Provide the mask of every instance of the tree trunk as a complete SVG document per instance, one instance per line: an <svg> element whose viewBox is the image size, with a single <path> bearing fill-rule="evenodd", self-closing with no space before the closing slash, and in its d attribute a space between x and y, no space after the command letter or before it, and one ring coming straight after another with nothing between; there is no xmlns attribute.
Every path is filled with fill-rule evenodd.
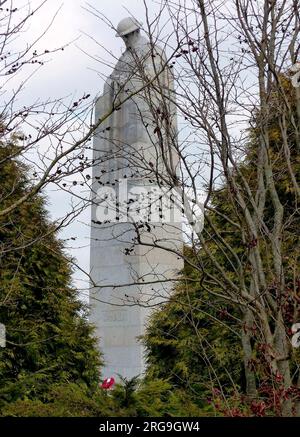
<svg viewBox="0 0 300 437"><path fill-rule="evenodd" d="M243 318L242 341L244 367L245 371L246 385L246 390L247 398L251 401L257 397L256 381L255 377L255 373L249 365L251 359L253 358L252 351L251 339L252 335L251 331L253 327L253 316L251 310L247 309L244 313Z"/></svg>
<svg viewBox="0 0 300 437"><path fill-rule="evenodd" d="M291 378L289 360L289 345L287 339L281 312L278 316L277 324L274 335L274 344L277 360L276 358L278 369L283 378L283 383L285 390L291 387L292 383ZM291 399L282 399L282 416L292 416L292 403Z"/></svg>

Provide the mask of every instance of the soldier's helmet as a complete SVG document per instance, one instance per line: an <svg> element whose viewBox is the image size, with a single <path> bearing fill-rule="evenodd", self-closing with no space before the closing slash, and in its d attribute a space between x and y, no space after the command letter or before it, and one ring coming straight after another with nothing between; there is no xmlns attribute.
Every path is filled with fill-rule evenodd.
<svg viewBox="0 0 300 437"><path fill-rule="evenodd" d="M123 19L118 23L116 36L121 37L126 35L136 30L140 29L142 25L139 21L132 17L128 17Z"/></svg>

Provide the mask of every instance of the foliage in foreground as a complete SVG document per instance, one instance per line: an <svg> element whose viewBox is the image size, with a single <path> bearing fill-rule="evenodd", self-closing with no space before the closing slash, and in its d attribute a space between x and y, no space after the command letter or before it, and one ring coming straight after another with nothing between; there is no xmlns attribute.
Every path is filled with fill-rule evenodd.
<svg viewBox="0 0 300 437"><path fill-rule="evenodd" d="M116 385L114 389L106 391L98 388L91 391L86 386L73 384L69 384L53 386L44 400L20 399L12 403L6 404L2 410L2 416L61 417L73 417L77 416L96 417L111 417L115 416L120 417L132 417L139 416L146 417L173 416L177 417L184 416L197 416L201 415L201 411L196 407L186 395L183 390L174 390L170 383L160 380L154 380L147 383L138 381L134 379L129 381L125 380L121 383Z"/></svg>

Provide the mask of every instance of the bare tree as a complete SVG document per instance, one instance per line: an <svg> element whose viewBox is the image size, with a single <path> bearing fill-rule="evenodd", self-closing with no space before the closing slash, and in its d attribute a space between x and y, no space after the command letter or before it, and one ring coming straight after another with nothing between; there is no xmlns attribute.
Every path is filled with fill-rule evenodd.
<svg viewBox="0 0 300 437"><path fill-rule="evenodd" d="M297 166L297 153L299 149L300 87L291 84L289 72L299 57L299 4L298 0L272 1L233 0L224 2L216 0L179 2L165 0L155 20L151 18L145 0L146 22L145 30L150 41L154 72L157 68L157 42L166 49L167 55L163 69L174 72L175 91L169 94L159 76L152 82L137 58L137 68L140 80L145 86L142 97L147 103L154 125L149 126L144 118L144 125L150 129L158 156L168 156L173 149L179 157L179 165L176 169L166 159L163 173L141 154L128 153L128 162L171 190L175 190L184 202L184 211L190 227L186 234L187 243L192 249L193 257L186 257L177 249L164 246L159 239L149 242L137 223L135 245L154 247L173 252L199 272L199 289L211 293L212 303L215 297L236 307L242 313L240 325L248 396L250 401L258 397L259 382L255 357L258 350L262 351L261 359L269 386L274 388L278 414L288 415L299 414L299 369L294 363L295 352L290 344L291 326L299 316L299 280L298 261L299 234L296 229L299 222L298 198L300 193ZM178 131L170 122L174 106L179 114ZM204 231L193 209L195 205L203 211ZM226 208L214 205L216 196L223 192ZM209 260L209 268L205 268L204 260ZM226 262L220 262L220 254Z"/></svg>

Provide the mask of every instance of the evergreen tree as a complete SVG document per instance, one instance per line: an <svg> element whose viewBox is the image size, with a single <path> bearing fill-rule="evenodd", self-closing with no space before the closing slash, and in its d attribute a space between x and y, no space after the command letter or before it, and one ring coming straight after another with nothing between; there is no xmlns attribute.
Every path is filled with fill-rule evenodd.
<svg viewBox="0 0 300 437"><path fill-rule="evenodd" d="M192 270L189 266L185 266L183 273L185 278L189 278L176 288L170 300L154 314L148 327L144 339L147 350L147 367L146 380L157 378L167 381L175 388L182 390L191 401L201 409L202 413L211 414L213 411L211 403L212 393L219 393L225 398L239 391L244 385L244 380L242 358L242 350L240 342L240 333L236 315L236 310L217 298L212 302L211 297L197 282L201 282L198 273ZM189 251L186 247L187 257Z"/></svg>
<svg viewBox="0 0 300 437"><path fill-rule="evenodd" d="M71 286L71 273L70 260L65 253L54 226L48 219L45 207L45 199L40 195L36 195L1 220L0 227L0 322L6 326L6 348L0 348L0 395L1 403L14 401L18 399L45 399L53 385L75 383L91 389L99 382L99 369L100 361L96 348L96 343L86 319L86 309L79 300L77 291ZM12 143L0 145L0 153L1 169L0 178L1 208L5 208L14 202L30 189L27 173L28 169L14 158L18 147Z"/></svg>

